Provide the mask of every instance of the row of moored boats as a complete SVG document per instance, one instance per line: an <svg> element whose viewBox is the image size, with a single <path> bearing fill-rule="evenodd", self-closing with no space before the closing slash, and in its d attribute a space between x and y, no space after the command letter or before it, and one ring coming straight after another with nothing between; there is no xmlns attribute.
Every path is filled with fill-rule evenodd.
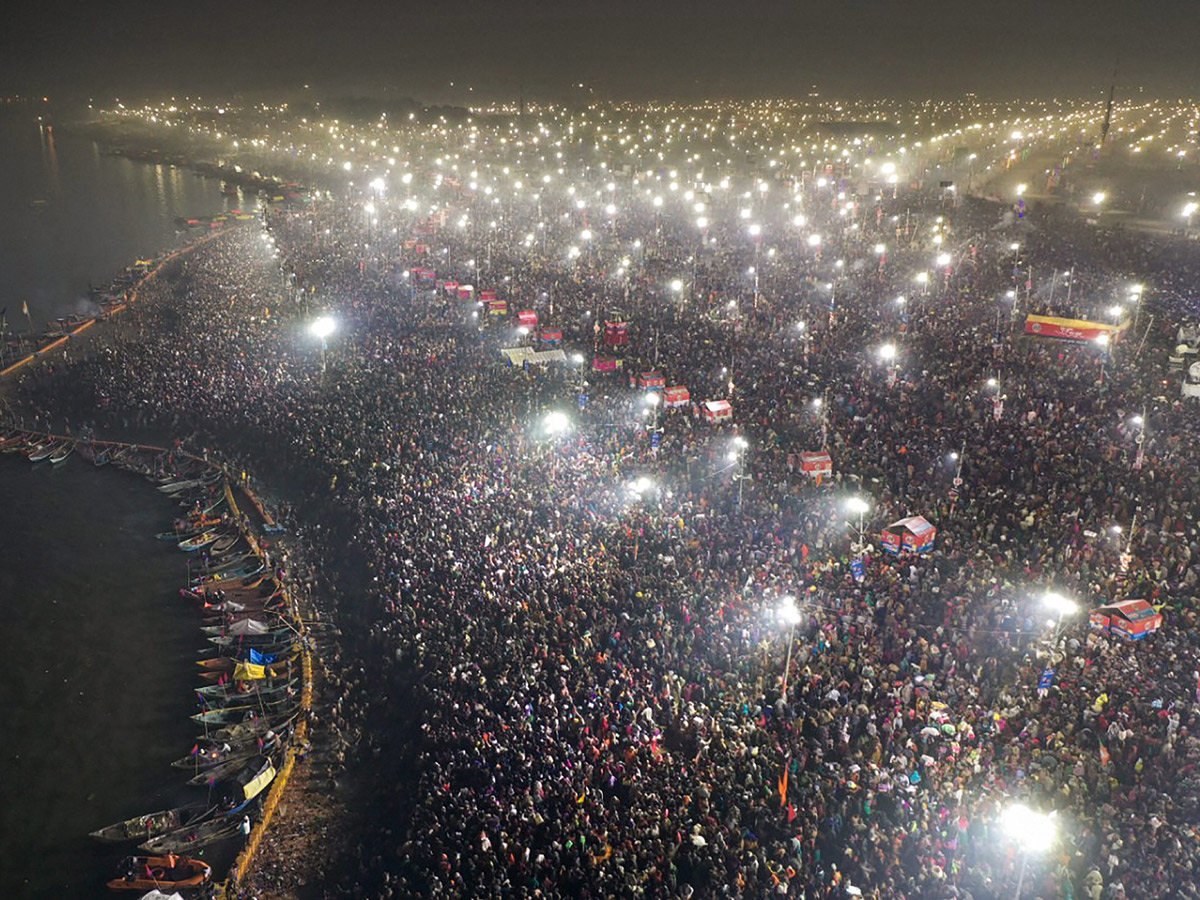
<svg viewBox="0 0 1200 900"><path fill-rule="evenodd" d="M244 534L229 505L229 496L223 472L201 461L124 445L108 445L100 452L89 441L52 440L26 432L0 433L0 451L21 452L38 462L49 446L72 446L97 464L114 463L153 478L159 491L177 501L181 509L170 529L156 535L189 555L189 577L179 596L197 618L205 646L197 654L194 690L200 710L191 716L198 733L192 748L172 764L196 794L195 799L174 807L140 814L93 831L91 837L106 843L136 845L139 855L126 856L117 877L107 883L114 890L175 891L204 886L212 877L211 867L197 856L206 847L238 836L274 779L285 746L300 709L300 636L281 582L258 547Z"/></svg>

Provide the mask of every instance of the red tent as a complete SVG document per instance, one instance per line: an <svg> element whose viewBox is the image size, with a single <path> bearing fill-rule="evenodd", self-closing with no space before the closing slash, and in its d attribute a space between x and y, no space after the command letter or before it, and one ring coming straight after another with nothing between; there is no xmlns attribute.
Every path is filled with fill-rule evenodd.
<svg viewBox="0 0 1200 900"><path fill-rule="evenodd" d="M687 405L690 401L690 394L687 388L683 386L672 386L665 389L663 399L665 405L671 407Z"/></svg>
<svg viewBox="0 0 1200 900"><path fill-rule="evenodd" d="M801 452L801 469L812 476L827 475L832 474L832 461L830 455L825 451Z"/></svg>
<svg viewBox="0 0 1200 900"><path fill-rule="evenodd" d="M704 419L709 422L715 424L731 420L733 409L731 404L725 400L708 400L703 405L702 412Z"/></svg>
<svg viewBox="0 0 1200 900"><path fill-rule="evenodd" d="M638 386L643 389L650 390L662 390L665 386L665 377L659 372L651 371L640 373L638 380Z"/></svg>
<svg viewBox="0 0 1200 900"><path fill-rule="evenodd" d="M628 334L627 336L628 323L623 321L605 321L605 327L604 342L606 346L618 346L628 344Z"/></svg>
<svg viewBox="0 0 1200 900"><path fill-rule="evenodd" d="M937 533L936 527L921 515L906 517L887 526L881 534L882 550L898 556L901 552L924 553L933 549Z"/></svg>
<svg viewBox="0 0 1200 900"><path fill-rule="evenodd" d="M1162 617L1147 601L1139 599L1132 599L1103 605L1091 611L1088 622L1092 628L1109 631L1132 640L1138 640L1160 629L1162 624Z"/></svg>
<svg viewBox="0 0 1200 900"><path fill-rule="evenodd" d="M518 320L520 325L529 328L533 328L537 326L538 322L538 317L536 312L532 310L523 310L518 313Z"/></svg>
<svg viewBox="0 0 1200 900"><path fill-rule="evenodd" d="M598 356L594 357L592 365L593 371L602 372L612 372L622 368L622 361L611 357Z"/></svg>

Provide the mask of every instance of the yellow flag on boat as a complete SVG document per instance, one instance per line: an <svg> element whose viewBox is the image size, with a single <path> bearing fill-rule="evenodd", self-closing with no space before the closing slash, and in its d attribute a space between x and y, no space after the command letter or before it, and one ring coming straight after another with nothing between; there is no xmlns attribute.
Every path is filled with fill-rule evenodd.
<svg viewBox="0 0 1200 900"><path fill-rule="evenodd" d="M233 680L238 681L261 680L266 678L265 666L244 662L239 662L235 667L233 675Z"/></svg>

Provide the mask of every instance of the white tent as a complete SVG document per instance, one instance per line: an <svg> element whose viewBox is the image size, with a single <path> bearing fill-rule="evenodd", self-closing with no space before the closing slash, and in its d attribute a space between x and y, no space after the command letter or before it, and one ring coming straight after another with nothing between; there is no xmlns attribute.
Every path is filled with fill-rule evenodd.
<svg viewBox="0 0 1200 900"><path fill-rule="evenodd" d="M539 351L524 347L506 348L501 350L513 366L520 366L526 362L543 365L553 362L565 362L566 356L563 350L559 349Z"/></svg>

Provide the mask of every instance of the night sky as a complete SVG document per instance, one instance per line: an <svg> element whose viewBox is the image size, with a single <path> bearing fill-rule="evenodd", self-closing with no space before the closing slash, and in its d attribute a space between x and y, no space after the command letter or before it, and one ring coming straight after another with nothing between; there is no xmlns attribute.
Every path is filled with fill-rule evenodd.
<svg viewBox="0 0 1200 900"><path fill-rule="evenodd" d="M0 24L0 93L76 89L101 95L201 91L280 91L310 83L313 90L375 92L385 89L432 102L515 97L521 83L532 99L565 99L580 81L599 98L803 97L815 86L825 96L953 97L972 91L984 98L1094 96L1106 93L1115 59L1120 56L1119 89L1123 95L1200 96L1200 8L1190 2L1137 3L1127 0L1070 3L1021 0L1003 2L876 2L650 3L621 0L601 3L435 0L425 3L272 1L244 2L24 2L5 3Z"/></svg>

